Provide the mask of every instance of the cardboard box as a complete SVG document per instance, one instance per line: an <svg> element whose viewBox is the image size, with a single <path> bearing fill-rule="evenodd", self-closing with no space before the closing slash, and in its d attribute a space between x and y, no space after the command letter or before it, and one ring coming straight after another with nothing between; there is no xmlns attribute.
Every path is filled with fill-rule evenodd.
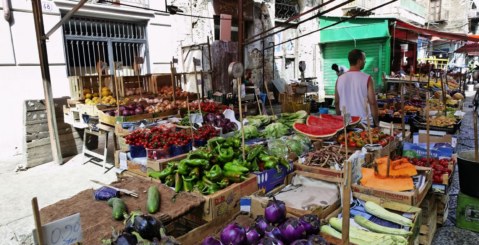
<svg viewBox="0 0 479 245"><path fill-rule="evenodd" d="M285 177L290 173L291 173L294 166L291 163L291 169L289 172L286 167L282 166L280 166L281 172L278 172L276 168L265 170L261 172L254 172L253 174L257 175L258 183L258 188L263 190L266 193L270 191L278 186L283 184L284 182Z"/></svg>
<svg viewBox="0 0 479 245"><path fill-rule="evenodd" d="M250 174L248 178L244 181L240 183L235 183L211 195L203 196L206 200L203 206L202 218L207 221L211 221L223 216L229 213L235 213L240 211L240 199L241 197L250 195L257 191L258 187L256 175Z"/></svg>
<svg viewBox="0 0 479 245"><path fill-rule="evenodd" d="M336 182L338 183L342 181L343 177L343 170L338 170L329 168L325 168L316 166L305 165L295 161L294 166L295 170L297 170L312 173L329 177L332 182Z"/></svg>
<svg viewBox="0 0 479 245"><path fill-rule="evenodd" d="M449 134L445 132L439 131L434 131L430 130L429 133L430 143L448 143L450 144L455 148L457 144L457 136ZM413 142L414 144L425 143L427 142L427 135L426 130L419 130L419 132L413 134Z"/></svg>
<svg viewBox="0 0 479 245"><path fill-rule="evenodd" d="M416 166L417 172L426 176L426 180L424 185L419 189L415 189L411 191L398 192L392 191L383 190L376 188L371 188L362 186L359 184L352 184L352 191L355 193L359 193L380 198L389 201L401 203L413 206L419 206L422 201L425 197L429 190L432 184L432 172L431 168L422 167Z"/></svg>
<svg viewBox="0 0 479 245"><path fill-rule="evenodd" d="M151 169L157 171L161 171L165 167L168 162L180 160L186 157L187 154L178 155L172 158L165 159L155 160L146 159L146 163L142 164L127 159L127 153L129 152L120 150L115 152L114 156L115 162L115 167L121 170L126 170L134 172L139 175L147 177L147 169Z"/></svg>
<svg viewBox="0 0 479 245"><path fill-rule="evenodd" d="M323 219L335 210L340 206L340 198L338 201L331 205L327 207L318 207L313 210L307 210L292 208L287 206L287 212L292 215L298 217L307 214L316 214L319 218ZM293 177L298 174L307 177L320 180L337 183L331 180L335 178L333 178L311 173L296 170L288 175L285 179L284 184L274 189L267 194L273 194L277 193L283 189L287 185L291 182ZM267 204L267 200L263 198L265 194L264 192L258 192L251 196L252 203L250 208L260 210L265 208Z"/></svg>
<svg viewBox="0 0 479 245"><path fill-rule="evenodd" d="M459 193L457 201L456 217L457 227L477 232L479 232L479 198L472 197L464 194L463 193Z"/></svg>

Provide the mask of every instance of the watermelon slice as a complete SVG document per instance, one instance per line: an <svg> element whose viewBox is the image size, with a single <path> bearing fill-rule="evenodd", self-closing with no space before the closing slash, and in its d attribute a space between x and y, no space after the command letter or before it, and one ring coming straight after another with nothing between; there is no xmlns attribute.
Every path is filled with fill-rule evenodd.
<svg viewBox="0 0 479 245"><path fill-rule="evenodd" d="M342 121L343 120L339 121L335 119L323 118L322 118L314 116L309 116L306 121L306 123L307 125L319 127L324 128L329 128L333 129L340 130L344 128Z"/></svg>
<svg viewBox="0 0 479 245"><path fill-rule="evenodd" d="M294 123L293 126L294 130L295 130L300 133L312 138L328 138L334 136L340 129L329 128L314 126L309 125L301 123Z"/></svg>
<svg viewBox="0 0 479 245"><path fill-rule="evenodd" d="M336 120L341 122L342 125L343 121L343 117L342 116L326 114L322 114L320 117L316 117L316 118L329 119ZM351 121L349 125L354 125L360 122L361 121L361 117L356 116L352 116L351 119Z"/></svg>

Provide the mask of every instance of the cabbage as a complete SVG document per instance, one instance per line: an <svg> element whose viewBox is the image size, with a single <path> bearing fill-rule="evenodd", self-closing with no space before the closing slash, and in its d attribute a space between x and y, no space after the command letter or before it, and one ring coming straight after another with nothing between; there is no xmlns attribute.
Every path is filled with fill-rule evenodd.
<svg viewBox="0 0 479 245"><path fill-rule="evenodd" d="M286 144L292 152L294 152L297 156L301 156L304 150L303 146L300 141L294 139L290 139L285 142Z"/></svg>
<svg viewBox="0 0 479 245"><path fill-rule="evenodd" d="M282 140L276 139L274 140L272 140L268 141L268 153L273 156L280 157L286 157L288 154L288 147Z"/></svg>
<svg viewBox="0 0 479 245"><path fill-rule="evenodd" d="M258 130L257 127L256 127L252 125L245 125L244 127L245 139L257 138L260 135ZM241 137L241 130L237 131L235 136L240 137Z"/></svg>
<svg viewBox="0 0 479 245"><path fill-rule="evenodd" d="M280 137L285 135L288 133L289 129L287 126L281 123L272 123L266 127L264 131L264 135L268 138L280 138Z"/></svg>

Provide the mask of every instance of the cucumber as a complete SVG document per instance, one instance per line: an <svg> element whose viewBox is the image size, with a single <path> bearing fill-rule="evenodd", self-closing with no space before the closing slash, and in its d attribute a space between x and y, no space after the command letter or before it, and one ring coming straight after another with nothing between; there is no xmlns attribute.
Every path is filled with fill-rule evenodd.
<svg viewBox="0 0 479 245"><path fill-rule="evenodd" d="M112 206L112 217L116 220L122 220L124 217L124 213L128 212L127 211L126 205L122 199L115 197L108 199L108 204L111 208Z"/></svg>
<svg viewBox="0 0 479 245"><path fill-rule="evenodd" d="M154 185L153 185L149 187L147 194L147 211L151 214L155 213L159 210L160 206L160 194L158 188Z"/></svg>

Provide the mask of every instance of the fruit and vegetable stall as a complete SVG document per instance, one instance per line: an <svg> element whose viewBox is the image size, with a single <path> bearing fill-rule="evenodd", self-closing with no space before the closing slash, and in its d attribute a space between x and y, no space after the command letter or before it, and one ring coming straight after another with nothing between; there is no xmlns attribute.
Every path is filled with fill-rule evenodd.
<svg viewBox="0 0 479 245"><path fill-rule="evenodd" d="M63 213L80 213L85 244L342 244L430 244L437 226L442 224L447 217L447 198L457 162L455 133L460 128L464 95L458 90L455 82L449 79L447 89L431 82L412 93L405 93L412 82L406 80L401 86L401 93L378 94L381 124L374 128L362 123L362 118L345 115L340 116L310 111L311 107L293 112L248 115L241 110L241 103L229 105L165 86L153 93L149 90L125 90L123 99L115 99L108 88L101 88L102 98L91 90L84 90L84 104L76 107L99 118L99 123L113 126L119 145L114 154L116 170L121 173L118 181L107 185L100 184L98 189L84 191L73 197L41 209L42 222L48 222L60 218L57 210L64 209ZM86 106L94 106L90 111Z"/></svg>

